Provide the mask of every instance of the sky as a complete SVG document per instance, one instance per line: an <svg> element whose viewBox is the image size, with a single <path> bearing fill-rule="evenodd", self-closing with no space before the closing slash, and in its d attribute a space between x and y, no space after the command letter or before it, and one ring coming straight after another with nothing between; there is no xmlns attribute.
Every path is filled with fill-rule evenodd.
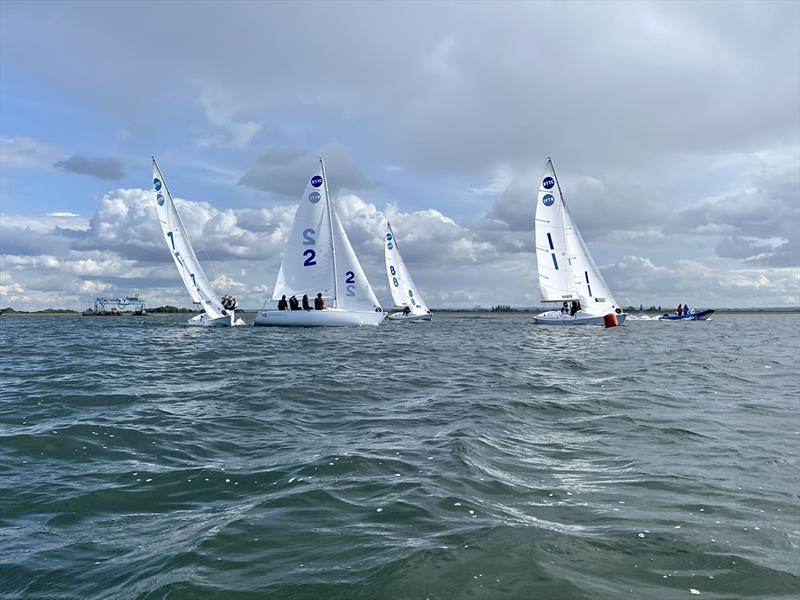
<svg viewBox="0 0 800 600"><path fill-rule="evenodd" d="M243 307L260 308L272 291L294 211L318 156L323 156L335 205L379 300L390 307L381 240L389 218L406 262L426 302L433 307L539 306L533 223L538 188L548 155L553 159L566 200L594 258L620 304L707 307L800 306L800 2L401 2L194 2L0 2L0 305L29 310L90 307L95 296L141 294L149 305L190 306L160 231L151 190L150 156L156 157L175 198L198 256L219 294L235 294Z"/></svg>

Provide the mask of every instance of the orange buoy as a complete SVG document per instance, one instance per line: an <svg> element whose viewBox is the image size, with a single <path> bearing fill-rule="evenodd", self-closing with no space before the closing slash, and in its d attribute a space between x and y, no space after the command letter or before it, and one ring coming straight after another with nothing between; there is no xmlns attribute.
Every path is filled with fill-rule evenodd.
<svg viewBox="0 0 800 600"><path fill-rule="evenodd" d="M616 327L620 325L619 324L616 314L612 313L604 315L604 323L606 328Z"/></svg>

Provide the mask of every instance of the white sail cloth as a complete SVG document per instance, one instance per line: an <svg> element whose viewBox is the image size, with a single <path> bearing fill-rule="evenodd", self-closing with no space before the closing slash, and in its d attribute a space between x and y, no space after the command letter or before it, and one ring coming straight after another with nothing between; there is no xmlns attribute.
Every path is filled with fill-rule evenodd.
<svg viewBox="0 0 800 600"><path fill-rule="evenodd" d="M171 194L157 164L153 158L153 184L156 203L156 209L164 238L166 242L181 278L194 303L200 304L207 315L213 319L224 316L225 312L219 299L202 268L196 256Z"/></svg>
<svg viewBox="0 0 800 600"><path fill-rule="evenodd" d="M429 311L420 294L400 253L390 224L387 221L387 225L384 242L386 271L389 283L389 287L395 306L408 306L412 315L428 314Z"/></svg>
<svg viewBox="0 0 800 600"><path fill-rule="evenodd" d="M538 195L535 223L536 251L541 298L545 302L580 301L583 311L592 314L604 314L614 311L618 306L599 270L593 260L565 202L551 159L549 157Z"/></svg>
<svg viewBox="0 0 800 600"><path fill-rule="evenodd" d="M277 301L284 295L301 297L307 293L310 300L322 293L328 307L352 311L374 311L380 308L378 301L357 258L342 224L336 213L325 179L324 163L320 158L320 164L306 186L287 241L272 300Z"/></svg>

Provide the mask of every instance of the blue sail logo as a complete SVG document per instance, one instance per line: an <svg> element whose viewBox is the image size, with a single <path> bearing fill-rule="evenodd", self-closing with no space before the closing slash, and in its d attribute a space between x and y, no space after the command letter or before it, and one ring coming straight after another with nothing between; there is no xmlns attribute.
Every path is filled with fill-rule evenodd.
<svg viewBox="0 0 800 600"><path fill-rule="evenodd" d="M388 249L391 250L392 250L394 246L393 245L390 241L387 245Z"/></svg>
<svg viewBox="0 0 800 600"><path fill-rule="evenodd" d="M313 204L315 204L319 202L321 198L321 196L319 192L313 191L315 192L310 193L308 197L308 200Z"/></svg>
<svg viewBox="0 0 800 600"><path fill-rule="evenodd" d="M154 178L153 183L154 187L156 191L160 191L161 187L162 187L162 183L158 178Z"/></svg>
<svg viewBox="0 0 800 600"><path fill-rule="evenodd" d="M159 206L163 206L165 201L165 199L163 195L159 193L158 195L157 193L157 201L159 205Z"/></svg>
<svg viewBox="0 0 800 600"><path fill-rule="evenodd" d="M542 200L544 205L549 207L553 205L555 201L555 197L551 194L547 194L543 196Z"/></svg>
<svg viewBox="0 0 800 600"><path fill-rule="evenodd" d="M321 186L323 182L323 178L319 175L315 175L315 176L311 178L311 185L316 188L320 187Z"/></svg>
<svg viewBox="0 0 800 600"><path fill-rule="evenodd" d="M555 183L554 179L553 178L548 176L548 177L544 178L543 182L542 186L546 189L550 189L554 187Z"/></svg>
<svg viewBox="0 0 800 600"><path fill-rule="evenodd" d="M391 241L392 240L392 236L391 233L387 233L386 235L386 239L387 241Z"/></svg>

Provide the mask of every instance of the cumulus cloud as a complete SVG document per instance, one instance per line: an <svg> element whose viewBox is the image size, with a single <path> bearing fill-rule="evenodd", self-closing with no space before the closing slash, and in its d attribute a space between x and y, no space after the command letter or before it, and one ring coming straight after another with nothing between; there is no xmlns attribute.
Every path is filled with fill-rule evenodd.
<svg viewBox="0 0 800 600"><path fill-rule="evenodd" d="M62 170L82 175L88 175L103 180L107 180L111 181L124 179L125 175L124 166L121 160L111 157L90 157L83 154L74 154L67 158L54 163L53 166Z"/></svg>

